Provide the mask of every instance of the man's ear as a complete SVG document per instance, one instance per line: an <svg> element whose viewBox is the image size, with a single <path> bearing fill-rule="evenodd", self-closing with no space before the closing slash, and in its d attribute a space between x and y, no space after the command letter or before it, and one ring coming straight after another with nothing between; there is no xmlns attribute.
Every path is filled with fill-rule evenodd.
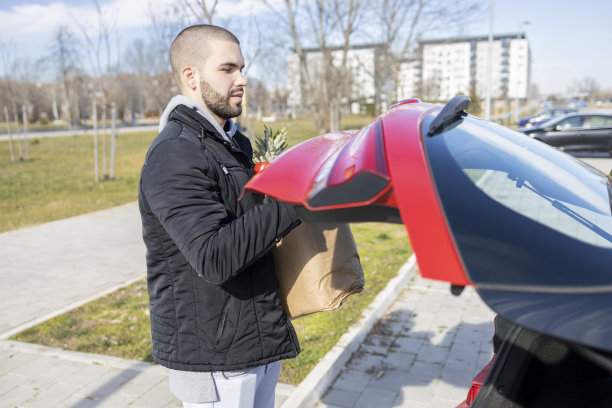
<svg viewBox="0 0 612 408"><path fill-rule="evenodd" d="M193 91L197 89L199 82L199 75L196 69L195 69L191 67L185 67L182 72L182 77L183 81L188 88Z"/></svg>

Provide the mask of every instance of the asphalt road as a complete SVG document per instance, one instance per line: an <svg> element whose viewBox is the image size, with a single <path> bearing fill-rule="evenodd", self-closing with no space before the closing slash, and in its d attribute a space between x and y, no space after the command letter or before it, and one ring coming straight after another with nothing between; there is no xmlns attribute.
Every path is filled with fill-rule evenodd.
<svg viewBox="0 0 612 408"><path fill-rule="evenodd" d="M58 130L42 131L32 131L28 132L28 139L45 138L50 137L79 136L93 133L92 129L79 129L77 130L64 130L56 131ZM156 131L158 127L157 123L152 125L144 125L134 126L118 127L117 130L119 134L147 131ZM5 133L0 135L0 141L9 141L9 135ZM22 139L22 133L17 134L13 133L13 140ZM101 129L99 129L99 134L101 134ZM108 131L110 135L110 126Z"/></svg>

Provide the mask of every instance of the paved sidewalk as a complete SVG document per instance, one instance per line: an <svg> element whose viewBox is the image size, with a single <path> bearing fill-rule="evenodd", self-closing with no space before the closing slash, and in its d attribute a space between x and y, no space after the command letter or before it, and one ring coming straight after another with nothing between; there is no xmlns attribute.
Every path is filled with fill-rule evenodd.
<svg viewBox="0 0 612 408"><path fill-rule="evenodd" d="M105 293L109 293L130 282L146 277L145 248L142 240L140 216L136 202L109 209L0 234L0 280L2 284L0 288L0 339L4 339L28 327L89 301Z"/></svg>
<svg viewBox="0 0 612 408"><path fill-rule="evenodd" d="M0 341L0 408L53 408L179 408L183 405L169 390L167 369L159 365L105 356L74 352L41 346L9 341ZM280 406L295 387L279 383L276 394L276 406Z"/></svg>
<svg viewBox="0 0 612 408"><path fill-rule="evenodd" d="M399 407L424 408L453 408L465 399L473 377L488 363L492 356L493 312L485 305L472 288L467 288L459 298L450 294L448 284L426 280L415 275L371 332L319 403L316 408L335 408L339 407L362 408L374 407L378 408Z"/></svg>

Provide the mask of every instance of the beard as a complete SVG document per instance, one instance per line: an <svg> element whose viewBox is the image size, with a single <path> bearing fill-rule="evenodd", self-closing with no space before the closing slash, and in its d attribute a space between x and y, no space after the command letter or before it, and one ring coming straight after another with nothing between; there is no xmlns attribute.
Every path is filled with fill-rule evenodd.
<svg viewBox="0 0 612 408"><path fill-rule="evenodd" d="M242 112L242 108L240 103L235 106L231 105L230 100L231 94L242 90L242 88L237 88L231 89L228 95L224 96L214 90L210 84L204 80L201 80L201 88L202 98L206 106L210 111L212 113L225 120L239 116Z"/></svg>

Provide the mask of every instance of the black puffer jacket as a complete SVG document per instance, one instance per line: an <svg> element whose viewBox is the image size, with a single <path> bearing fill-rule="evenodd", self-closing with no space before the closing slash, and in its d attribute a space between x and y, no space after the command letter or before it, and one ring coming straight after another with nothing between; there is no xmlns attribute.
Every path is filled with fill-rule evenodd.
<svg viewBox="0 0 612 408"><path fill-rule="evenodd" d="M242 369L296 356L299 352L297 337L280 304L271 249L276 242L300 222L293 207L249 194L238 202L242 188L253 174L252 149L247 138L238 133L234 137L240 150L220 137L212 125L192 109L180 105L171 113L169 122L151 145L142 169L139 192L139 203L147 252L148 284L154 359L162 365L174 369L193 371L222 371Z"/></svg>

